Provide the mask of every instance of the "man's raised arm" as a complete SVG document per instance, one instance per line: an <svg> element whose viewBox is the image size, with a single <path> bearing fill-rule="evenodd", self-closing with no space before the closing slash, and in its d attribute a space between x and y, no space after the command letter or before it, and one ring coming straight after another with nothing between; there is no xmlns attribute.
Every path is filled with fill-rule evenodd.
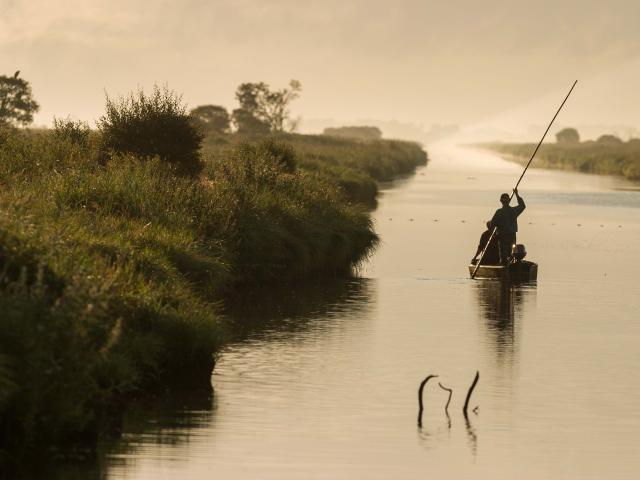
<svg viewBox="0 0 640 480"><path fill-rule="evenodd" d="M516 207L517 213L519 216L526 207L524 200L520 196L517 189L514 189L514 193L517 199L518 204Z"/></svg>

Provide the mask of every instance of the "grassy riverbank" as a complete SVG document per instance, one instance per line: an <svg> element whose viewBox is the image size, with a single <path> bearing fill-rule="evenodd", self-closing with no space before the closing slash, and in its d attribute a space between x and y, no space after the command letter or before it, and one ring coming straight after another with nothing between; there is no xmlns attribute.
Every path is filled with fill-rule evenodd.
<svg viewBox="0 0 640 480"><path fill-rule="evenodd" d="M573 144L543 144L536 155L536 167L571 170L587 173L614 175L620 175L632 180L640 180L640 141L636 139L628 142L611 144L594 142L584 142ZM484 148L500 154L506 158L522 162L527 162L535 148L536 144L523 144L491 143L478 145Z"/></svg>
<svg viewBox="0 0 640 480"><path fill-rule="evenodd" d="M12 131L3 131L0 137L0 312L0 461L18 457L26 451L68 444L94 445L98 435L132 395L180 385L207 387L216 352L226 339L225 326L218 308L228 294L259 285L345 274L369 255L378 241L366 208L360 203L375 200L377 180L386 180L426 163L426 156L417 144L387 141L361 142L317 136L288 135L269 140L228 135L207 139L202 151L206 166L196 178L179 175L170 163L121 155L106 161L99 155L99 135L93 131L87 139L68 138L51 131Z"/></svg>
<svg viewBox="0 0 640 480"><path fill-rule="evenodd" d="M396 177L412 173L418 165L426 164L427 158L417 143L395 140L370 140L366 141L340 138L323 135L282 134L278 135L278 139L292 145L295 149L297 163L300 169L310 175L319 177L336 185L346 194L348 200L368 204L375 202L378 190L377 182L388 181ZM252 140L242 135L213 135L206 138L203 147L203 152L211 161L224 160L239 143Z"/></svg>

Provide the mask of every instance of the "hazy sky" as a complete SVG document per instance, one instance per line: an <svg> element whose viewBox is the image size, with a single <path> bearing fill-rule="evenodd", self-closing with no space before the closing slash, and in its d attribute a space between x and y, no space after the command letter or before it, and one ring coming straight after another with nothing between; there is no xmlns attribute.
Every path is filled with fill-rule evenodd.
<svg viewBox="0 0 640 480"><path fill-rule="evenodd" d="M362 118L389 120L428 125L434 123L483 124L519 110L518 122L529 122L520 129L546 122L547 118L528 118L527 108L539 106L541 117L549 117L575 77L582 82L563 119L586 124L627 124L640 126L640 98L637 86L640 79L640 1L511 1L325 0L321 1L279 0L190 0L179 2L126 0L63 0L55 2L38 0L0 0L0 64L7 75L20 68L23 77L32 82L34 94L43 107L35 123L49 123L53 115L93 120L103 112L105 90L114 96L158 82L180 91L191 106L210 102L234 108L233 90L242 81L265 81L273 86L283 86L293 77L303 82L303 96L294 104L294 112L309 120L321 118L347 122Z"/></svg>

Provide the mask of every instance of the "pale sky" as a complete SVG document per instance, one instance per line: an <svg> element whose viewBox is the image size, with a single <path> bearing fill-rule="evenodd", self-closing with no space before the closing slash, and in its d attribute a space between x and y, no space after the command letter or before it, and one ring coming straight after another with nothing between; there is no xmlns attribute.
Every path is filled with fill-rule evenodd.
<svg viewBox="0 0 640 480"><path fill-rule="evenodd" d="M212 103L235 109L234 90L243 81L264 81L275 87L284 87L291 77L302 81L303 93L293 106L293 112L314 126L319 118L349 123L359 119L395 120L418 125L457 123L462 126L508 128L523 131L548 121L574 78L581 81L561 121L583 125L628 125L640 127L640 1L490 1L464 0L430 1L327 0L319 1L283 0L190 0L179 2L126 0L63 0L55 2L38 0L0 0L0 64L5 75L20 69L42 107L35 123L49 124L53 116L70 116L92 122L103 113L105 89L112 96L162 83L179 92L190 106Z"/></svg>

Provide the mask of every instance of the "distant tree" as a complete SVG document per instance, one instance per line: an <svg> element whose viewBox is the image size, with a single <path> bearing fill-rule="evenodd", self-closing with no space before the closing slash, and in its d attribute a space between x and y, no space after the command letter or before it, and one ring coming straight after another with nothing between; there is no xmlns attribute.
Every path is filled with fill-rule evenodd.
<svg viewBox="0 0 640 480"><path fill-rule="evenodd" d="M640 147L640 138L630 138L627 143L629 145L635 147L635 148Z"/></svg>
<svg viewBox="0 0 640 480"><path fill-rule="evenodd" d="M236 90L235 96L239 103L241 108L257 116L262 115L261 108L258 101L258 96L264 96L269 90L268 85L263 82L257 83L243 83L238 86Z"/></svg>
<svg viewBox="0 0 640 480"><path fill-rule="evenodd" d="M623 143L623 141L618 137L614 135L606 134L601 136L595 141L600 144L618 145Z"/></svg>
<svg viewBox="0 0 640 480"><path fill-rule="evenodd" d="M233 111L243 110L237 115L248 124L248 115L252 116L261 123L268 125L270 131L275 132L281 132L285 130L285 125L290 119L290 112L288 108L290 104L294 99L298 98L301 91L301 85L299 81L295 80L291 80L288 88L277 90L271 90L269 86L264 82L252 83L244 83L239 86L236 91L236 98L240 105L240 109ZM295 128L295 122L286 127Z"/></svg>
<svg viewBox="0 0 640 480"><path fill-rule="evenodd" d="M157 156L162 160L174 164L181 173L195 174L202 169L199 152L203 137L193 125L180 96L166 87L155 87L149 96L141 90L134 94L114 100L106 96L106 113L99 119L98 126L102 134L102 149L105 154L112 152L133 154L143 159Z"/></svg>
<svg viewBox="0 0 640 480"><path fill-rule="evenodd" d="M25 126L33 122L33 114L39 110L39 104L33 99L30 85L27 81L18 77L20 71L18 71L11 77L4 75L0 75L0 126Z"/></svg>
<svg viewBox="0 0 640 480"><path fill-rule="evenodd" d="M574 128L565 128L556 133L556 140L558 144L576 144L580 142L580 137L578 131Z"/></svg>
<svg viewBox="0 0 640 480"><path fill-rule="evenodd" d="M285 127L285 121L290 120L290 112L288 109L289 105L294 99L298 98L301 91L301 85L299 81L295 80L291 80L288 88L272 91L266 95L264 107L267 113L272 130L278 132L284 131ZM294 125L289 126L293 129Z"/></svg>
<svg viewBox="0 0 640 480"><path fill-rule="evenodd" d="M270 132L270 128L269 124L261 120L249 111L243 108L237 108L232 113L232 121L237 132L243 134L266 134Z"/></svg>
<svg viewBox="0 0 640 480"><path fill-rule="evenodd" d="M345 127L329 128L325 128L323 133L324 135L347 138L352 138L366 140L371 140L380 139L382 136L382 132L378 127L372 126L343 126Z"/></svg>
<svg viewBox="0 0 640 480"><path fill-rule="evenodd" d="M191 110L189 114L194 124L195 125L204 132L227 133L230 129L230 116L228 112L224 107L215 105L201 105Z"/></svg>

